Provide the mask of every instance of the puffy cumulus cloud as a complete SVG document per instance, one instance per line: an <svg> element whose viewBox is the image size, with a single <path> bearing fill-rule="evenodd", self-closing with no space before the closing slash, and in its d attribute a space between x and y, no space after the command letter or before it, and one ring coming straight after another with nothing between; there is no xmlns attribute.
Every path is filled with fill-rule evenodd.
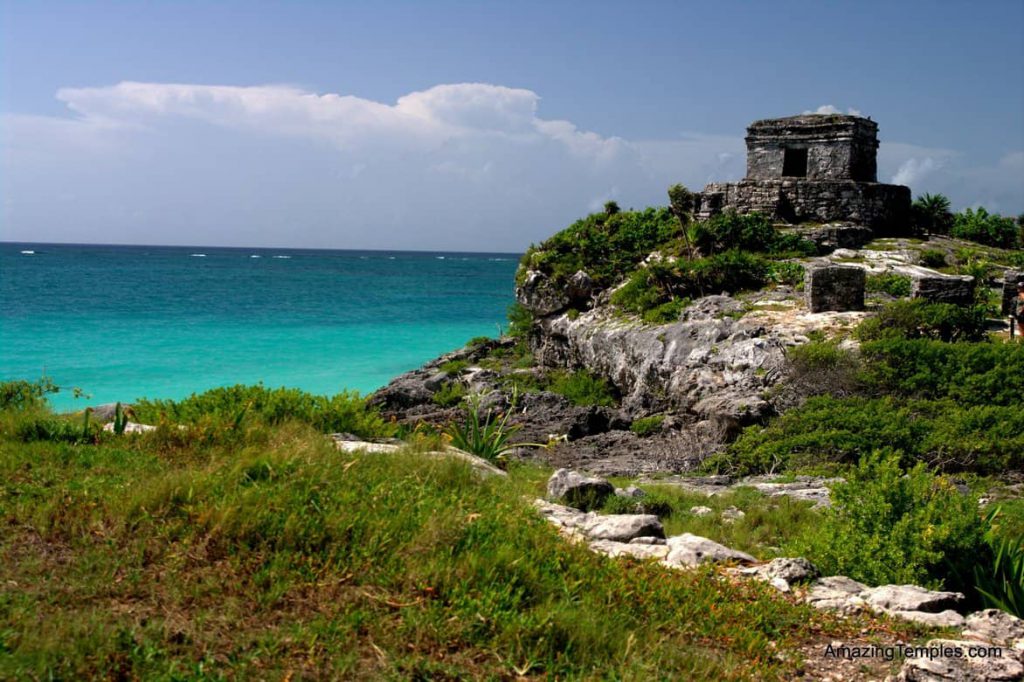
<svg viewBox="0 0 1024 682"><path fill-rule="evenodd" d="M679 181L696 190L708 182L735 180L745 175L745 149L741 131L729 136L687 133L668 139L629 140L585 130L572 121L543 118L541 98L532 91L478 83L441 85L385 102L282 85L248 87L126 82L106 87L60 89L56 96L68 106L68 117L5 115L0 157L2 237L7 240L476 250L513 251L545 238L579 216L613 198L624 208L666 203L665 188ZM1024 211L1024 154L1016 151L988 164L972 163L954 151L882 142L878 177L910 183L914 192L943 192L958 206L981 204L1006 212Z"/></svg>
<svg viewBox="0 0 1024 682"><path fill-rule="evenodd" d="M700 183L723 151L717 141L669 142L654 156L647 145L580 129L570 121L541 118L539 96L532 91L479 83L441 85L384 103L348 95L314 93L288 85L230 86L124 82L109 87L63 88L56 94L72 113L71 117L6 117L9 143L3 161L8 182L2 194L7 239L120 241L154 243L288 244L325 247L514 250L544 238L597 203L614 197L628 207L664 202L664 188L673 182ZM75 187L70 200L60 188Z"/></svg>

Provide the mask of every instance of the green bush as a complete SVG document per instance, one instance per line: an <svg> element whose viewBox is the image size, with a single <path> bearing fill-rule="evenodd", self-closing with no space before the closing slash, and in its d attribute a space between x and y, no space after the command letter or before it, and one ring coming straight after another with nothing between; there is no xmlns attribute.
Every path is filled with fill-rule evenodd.
<svg viewBox="0 0 1024 682"><path fill-rule="evenodd" d="M961 406L949 400L906 400L890 397L877 398L817 396L808 399L801 407L790 410L766 426L749 426L724 453L711 457L705 464L708 469L744 475L779 471L799 467L852 464L863 454L885 446L901 451L908 466L919 461L947 471L974 471L991 475L1024 466L1024 411L1017 406Z"/></svg>
<svg viewBox="0 0 1024 682"><path fill-rule="evenodd" d="M579 270L585 270L598 288L612 285L626 272L630 271L653 251L681 236L681 225L668 207L613 213L602 212L589 215L549 238L538 246L529 248L521 259L518 277L524 276L527 269L538 270L549 276L557 286Z"/></svg>
<svg viewBox="0 0 1024 682"><path fill-rule="evenodd" d="M794 286L803 282L805 274L805 267L799 263L787 261L779 261L771 264L770 268L769 279L776 284L785 284Z"/></svg>
<svg viewBox="0 0 1024 682"><path fill-rule="evenodd" d="M615 402L612 392L606 381L584 370L579 370L572 373L558 372L553 373L550 379L548 390L562 395L575 404L581 406L612 406Z"/></svg>
<svg viewBox="0 0 1024 682"><path fill-rule="evenodd" d="M508 334L513 337L522 339L527 337L532 329L534 318L533 313L526 307L517 302L510 305L507 310L507 315L510 325Z"/></svg>
<svg viewBox="0 0 1024 682"><path fill-rule="evenodd" d="M947 343L925 339L889 338L861 344L864 371L862 378L874 392L905 397L933 400L950 399L961 406L1019 406L1021 399L1021 378L1024 374L1024 346L1017 344L983 343Z"/></svg>
<svg viewBox="0 0 1024 682"><path fill-rule="evenodd" d="M898 455L877 452L863 458L849 474L846 481L832 486L832 508L826 510L822 524L796 545L799 553L807 557L827 575L840 574L874 585L889 584L916 584L935 589L970 589L969 575L973 566L988 556L984 538L985 526L977 511L977 498L960 493L948 478L932 474L922 463L903 471Z"/></svg>
<svg viewBox="0 0 1024 682"><path fill-rule="evenodd" d="M642 314L666 303L727 291L733 293L745 290L761 288L768 280L772 265L763 257L740 251L732 250L705 258L688 261L680 260L673 263L659 262L633 272L625 285L615 291L611 298L612 303L630 312ZM680 312L684 304L678 304Z"/></svg>
<svg viewBox="0 0 1024 682"><path fill-rule="evenodd" d="M460 381L446 381L442 385L432 396L432 401L440 407L451 407L460 403L467 393L465 386Z"/></svg>
<svg viewBox="0 0 1024 682"><path fill-rule="evenodd" d="M647 324L660 325L675 322L679 320L682 312L691 302L689 298L675 298L665 303L659 304L652 308L643 312L641 316L642 320Z"/></svg>
<svg viewBox="0 0 1024 682"><path fill-rule="evenodd" d="M469 367L470 364L468 360L463 359L461 360L454 360L443 363L438 369L449 376L459 375L464 370Z"/></svg>
<svg viewBox="0 0 1024 682"><path fill-rule="evenodd" d="M43 407L46 403L46 396L60 392L58 387L50 378L44 377L36 381L16 380L0 382L0 410L22 410Z"/></svg>
<svg viewBox="0 0 1024 682"><path fill-rule="evenodd" d="M870 293L882 292L894 297L901 298L910 296L911 292L911 278L908 276L900 275L893 273L882 273L884 274L870 275L866 278L865 286L865 290Z"/></svg>
<svg viewBox="0 0 1024 682"><path fill-rule="evenodd" d="M948 264L947 257L944 251L937 250L925 250L920 253L920 262L924 267L933 268L932 269L946 267Z"/></svg>
<svg viewBox="0 0 1024 682"><path fill-rule="evenodd" d="M925 338L952 342L959 341L977 341L987 338L987 309L982 306L963 306L941 303L931 303L923 299L893 301L888 304L874 317L867 319L859 325L856 331L858 338L865 341L886 338Z"/></svg>
<svg viewBox="0 0 1024 682"><path fill-rule="evenodd" d="M654 415L656 416L645 417L634 420L630 426L630 430L637 435L642 437L647 436L660 431L665 417L661 415Z"/></svg>
<svg viewBox="0 0 1024 682"><path fill-rule="evenodd" d="M968 209L955 215L952 228L950 234L955 237L1001 248L1017 248L1020 244L1020 229L1013 219L994 214L989 214L983 207L976 210Z"/></svg>
<svg viewBox="0 0 1024 682"><path fill-rule="evenodd" d="M672 515L676 510L676 499L669 495L658 492L648 492L639 497L632 497L613 495L606 498L601 510L604 514L652 514L664 518Z"/></svg>
<svg viewBox="0 0 1024 682"><path fill-rule="evenodd" d="M236 424L243 416L270 425L291 421L304 422L324 433L347 432L363 437L382 437L392 435L395 428L385 422L376 410L368 406L367 400L355 392L346 391L330 397L315 395L296 389L284 388L270 389L260 384L252 386L240 385L212 389L179 401L142 399L133 404L137 420L144 423L154 423L165 420L175 423L196 423L203 419Z"/></svg>
<svg viewBox="0 0 1024 682"><path fill-rule="evenodd" d="M769 217L761 213L739 214L733 211L725 211L703 222L696 223L691 231L693 244L705 256L732 250L766 253L797 252L804 255L813 255L817 247L811 242L794 233L781 233L777 231Z"/></svg>

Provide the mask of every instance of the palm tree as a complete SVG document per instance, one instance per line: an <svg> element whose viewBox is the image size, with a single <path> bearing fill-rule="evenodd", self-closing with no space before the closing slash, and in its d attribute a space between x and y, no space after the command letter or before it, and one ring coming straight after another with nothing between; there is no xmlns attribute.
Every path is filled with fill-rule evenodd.
<svg viewBox="0 0 1024 682"><path fill-rule="evenodd" d="M953 220L953 215L950 209L950 200L942 194L933 194L926 193L915 200L912 207L914 222L917 227L932 233L947 234L952 226Z"/></svg>

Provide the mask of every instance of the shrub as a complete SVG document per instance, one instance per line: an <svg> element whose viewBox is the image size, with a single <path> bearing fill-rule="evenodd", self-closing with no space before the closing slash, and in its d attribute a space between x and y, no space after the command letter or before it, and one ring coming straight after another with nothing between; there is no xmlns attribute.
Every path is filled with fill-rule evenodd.
<svg viewBox="0 0 1024 682"><path fill-rule="evenodd" d="M915 227L924 231L937 234L948 234L953 223L953 215L950 210L950 200L942 194L931 195L926 193L915 200L912 205L912 219Z"/></svg>
<svg viewBox="0 0 1024 682"><path fill-rule="evenodd" d="M694 233L694 244L705 257L731 249L761 252L768 252L776 240L776 231L768 216L757 213L742 215L732 211L726 211L698 224Z"/></svg>
<svg viewBox="0 0 1024 682"><path fill-rule="evenodd" d="M942 303L931 303L923 299L895 301L886 305L877 315L862 322L857 329L857 336L864 341L885 338L923 338L947 341L973 341L985 339L987 335L986 310L983 306L960 306Z"/></svg>
<svg viewBox="0 0 1024 682"><path fill-rule="evenodd" d="M432 396L432 401L439 406L444 407L451 407L460 403L467 392L465 387L460 381L446 381L442 385Z"/></svg>
<svg viewBox="0 0 1024 682"><path fill-rule="evenodd" d="M779 284L796 285L803 282L805 274L805 267L799 263L787 261L780 261L771 264L770 268L769 279L773 282Z"/></svg>
<svg viewBox="0 0 1024 682"><path fill-rule="evenodd" d="M783 410L802 404L806 398L817 395L828 394L835 396L847 396L859 393L864 388L860 377L861 367L860 357L854 353L841 347L837 340L820 340L787 349L784 381L775 388L777 409Z"/></svg>
<svg viewBox="0 0 1024 682"><path fill-rule="evenodd" d="M658 492L647 492L643 496L635 497L612 495L606 498L601 510L605 514L653 514L663 518L670 516L676 511L676 499L671 496Z"/></svg>
<svg viewBox="0 0 1024 682"><path fill-rule="evenodd" d="M0 382L0 410L21 410L42 407L46 404L46 396L58 393L60 388L49 378L43 377L34 382L23 380L15 380Z"/></svg>
<svg viewBox="0 0 1024 682"><path fill-rule="evenodd" d="M630 426L630 430L637 435L642 437L647 436L660 431L665 417L661 415L655 415L634 420Z"/></svg>
<svg viewBox="0 0 1024 682"><path fill-rule="evenodd" d="M901 451L908 466L919 460L947 471L974 471L990 474L1024 466L1024 411L1017 406L961 406L951 401L903 400L891 397L878 398L817 396L809 399L801 407L790 410L766 426L748 426L726 452L709 459L705 468L739 474L774 472L801 466L842 465L855 463L862 453L885 447Z"/></svg>
<svg viewBox="0 0 1024 682"><path fill-rule="evenodd" d="M641 211L624 211L610 214L605 212L592 214L575 222L536 247L530 247L520 262L520 277L528 269L538 270L549 276L557 287L578 270L585 270L598 288L609 286L659 247L680 237L681 231L680 223L669 208L648 208Z"/></svg>
<svg viewBox="0 0 1024 682"><path fill-rule="evenodd" d="M994 214L989 214L983 207L976 210L968 209L955 215L950 234L955 237L1001 248L1016 248L1020 243L1020 230L1013 219Z"/></svg>
<svg viewBox="0 0 1024 682"><path fill-rule="evenodd" d="M682 312L691 302L689 298L673 299L643 312L641 317L645 323L657 325L675 322L679 320Z"/></svg>
<svg viewBox="0 0 1024 682"><path fill-rule="evenodd" d="M467 368L470 364L468 360L463 359L461 360L454 360L443 363L438 369L449 376L457 375Z"/></svg>
<svg viewBox="0 0 1024 682"><path fill-rule="evenodd" d="M979 343L948 343L925 339L890 338L861 344L864 371L862 377L874 392L905 397L933 400L950 399L961 406L1011 406L1020 404L1020 377L1024 375L1024 346L1017 344Z"/></svg>
<svg viewBox="0 0 1024 682"><path fill-rule="evenodd" d="M572 373L557 372L553 373L548 387L550 391L563 395L576 405L583 406L595 405L600 406L609 406L614 405L615 401L610 388L605 380L595 376L585 370L580 370Z"/></svg>
<svg viewBox="0 0 1024 682"><path fill-rule="evenodd" d="M534 319L533 313L526 307L518 303L512 303L507 310L507 316L510 324L508 334L515 338L524 338L528 336L532 328Z"/></svg>
<svg viewBox="0 0 1024 682"><path fill-rule="evenodd" d="M884 274L870 275L866 278L865 287L865 291L873 293L882 292L894 297L901 298L910 296L911 290L911 279L910 277L893 273L882 273Z"/></svg>
<svg viewBox="0 0 1024 682"><path fill-rule="evenodd" d="M963 589L971 586L963 581L974 565L985 558L984 523L977 512L977 500L974 496L961 494L948 478L931 474L924 465L918 464L905 471L901 469L899 456L878 451L861 459L846 481L832 486L832 508L826 510L822 525L801 542L801 554L806 556L826 574L841 574L871 584L918 584L931 588Z"/></svg>
<svg viewBox="0 0 1024 682"><path fill-rule="evenodd" d="M772 265L762 257L735 249L709 257L672 263L658 262L634 271L624 285L614 292L611 298L612 303L630 312L642 314L676 300L679 313L686 304L685 299L728 291L734 293L740 291L761 288L768 280ZM667 308L653 316L652 320L665 321L674 312L674 308Z"/></svg>
<svg viewBox="0 0 1024 682"><path fill-rule="evenodd" d="M946 254L942 251L936 250L925 250L920 253L920 262L924 267L933 268L939 268L946 267L948 263Z"/></svg>
<svg viewBox="0 0 1024 682"><path fill-rule="evenodd" d="M212 389L179 401L141 399L134 404L135 415L140 422L151 423L166 420L176 423L195 423L204 419L227 423L238 422L240 415L271 425L292 421L305 422L323 433L346 432L363 437L377 437L390 436L394 430L358 393L346 391L330 397L315 395L296 389L284 388L270 389L260 384L252 386L240 385Z"/></svg>

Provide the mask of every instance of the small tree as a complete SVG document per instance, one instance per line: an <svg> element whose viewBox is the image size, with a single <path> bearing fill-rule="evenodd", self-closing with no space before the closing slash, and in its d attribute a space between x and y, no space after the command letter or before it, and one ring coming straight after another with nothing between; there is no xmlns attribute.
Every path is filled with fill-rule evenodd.
<svg viewBox="0 0 1024 682"><path fill-rule="evenodd" d="M950 200L942 194L925 194L917 197L912 206L913 219L916 227L931 233L940 234L948 234L953 224L953 215L950 209Z"/></svg>
<svg viewBox="0 0 1024 682"><path fill-rule="evenodd" d="M688 259L693 261L694 255L694 250L689 234L689 227L693 220L693 213L695 206L696 195L681 184L675 184L668 189L671 210L680 223L682 235L684 240Z"/></svg>
<svg viewBox="0 0 1024 682"><path fill-rule="evenodd" d="M621 209L618 204L614 200L610 200L604 203L604 210L605 214L609 216L619 214Z"/></svg>

